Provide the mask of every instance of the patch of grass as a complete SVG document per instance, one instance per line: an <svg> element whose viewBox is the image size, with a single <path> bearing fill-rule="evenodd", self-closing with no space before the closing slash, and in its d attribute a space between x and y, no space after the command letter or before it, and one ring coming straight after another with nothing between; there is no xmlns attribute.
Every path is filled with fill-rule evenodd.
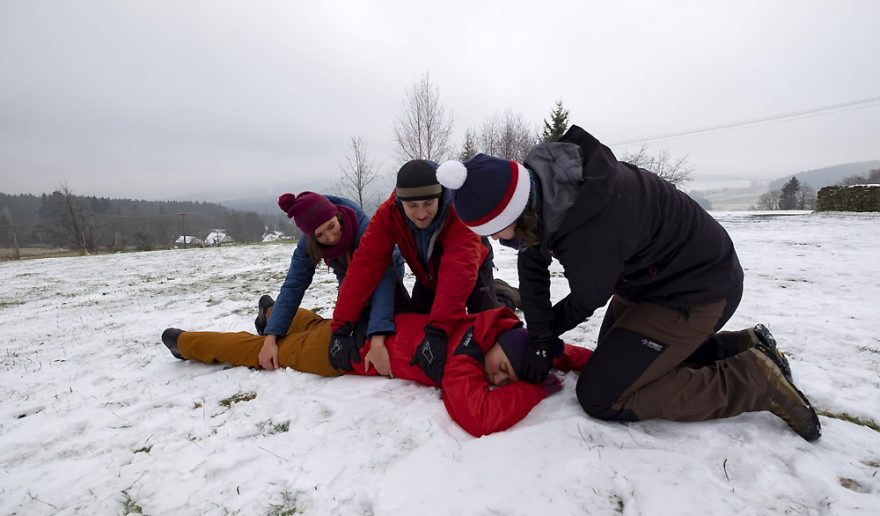
<svg viewBox="0 0 880 516"><path fill-rule="evenodd" d="M823 416L849 422L855 424L869 428L877 432L880 432L880 426L878 423L871 419L854 416L844 412L840 413L822 410L818 410L817 413Z"/></svg>
<svg viewBox="0 0 880 516"><path fill-rule="evenodd" d="M839 477L839 482L841 486L852 491L863 493L868 493L871 491L855 480L851 478L843 477Z"/></svg>
<svg viewBox="0 0 880 516"><path fill-rule="evenodd" d="M141 506L135 501L131 497L127 490L120 491L124 495L123 504L123 515L134 514L144 514Z"/></svg>
<svg viewBox="0 0 880 516"><path fill-rule="evenodd" d="M261 424L262 430L268 434L268 435L280 433L284 433L289 431L289 421L279 422L281 423L275 423L271 421L267 421Z"/></svg>
<svg viewBox="0 0 880 516"><path fill-rule="evenodd" d="M278 504L270 504L267 516L291 516L296 514L300 511L297 506L297 496L287 491L281 493L282 498L282 502Z"/></svg>
<svg viewBox="0 0 880 516"><path fill-rule="evenodd" d="M252 391L251 392L243 393L240 392L233 395L220 401L219 404L224 407L229 408L235 403L244 402L250 401L256 398L256 393Z"/></svg>

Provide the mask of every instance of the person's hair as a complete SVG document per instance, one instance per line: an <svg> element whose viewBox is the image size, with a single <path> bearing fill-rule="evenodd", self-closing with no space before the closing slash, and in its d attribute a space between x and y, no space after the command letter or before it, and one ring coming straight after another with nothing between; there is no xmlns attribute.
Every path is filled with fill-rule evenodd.
<svg viewBox="0 0 880 516"><path fill-rule="evenodd" d="M323 257L322 246L313 235L309 235L307 245L307 254L314 264L318 264ZM340 229L344 231L344 223L341 214L337 213L335 216L340 225Z"/></svg>
<svg viewBox="0 0 880 516"><path fill-rule="evenodd" d="M538 221L536 212L530 201L521 214L514 223L514 231L515 237L519 240L521 248L527 248L541 245L541 238L538 226Z"/></svg>

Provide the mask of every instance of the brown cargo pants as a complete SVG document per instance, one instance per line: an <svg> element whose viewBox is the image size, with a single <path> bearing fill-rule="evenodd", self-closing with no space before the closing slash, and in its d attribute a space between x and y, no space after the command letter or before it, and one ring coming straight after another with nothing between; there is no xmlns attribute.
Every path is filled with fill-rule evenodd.
<svg viewBox="0 0 880 516"><path fill-rule="evenodd" d="M752 353L740 353L755 345L754 330L714 333L729 319L739 302L739 296L709 304L679 309L649 303L632 303L619 296L613 296L600 331L597 348L582 371L577 384L577 397L587 413L600 419L633 421L657 418L679 421L696 421L733 416L745 412L769 409L768 384Z"/></svg>
<svg viewBox="0 0 880 516"><path fill-rule="evenodd" d="M345 372L336 369L329 363L328 350L331 334L331 320L326 320L312 311L300 308L296 313L286 335L277 339L279 366L324 376L339 376ZM259 367L258 357L265 337L245 332L195 332L185 331L178 339L178 350L184 358L207 363L225 363L238 366ZM267 315L271 316L271 309Z"/></svg>

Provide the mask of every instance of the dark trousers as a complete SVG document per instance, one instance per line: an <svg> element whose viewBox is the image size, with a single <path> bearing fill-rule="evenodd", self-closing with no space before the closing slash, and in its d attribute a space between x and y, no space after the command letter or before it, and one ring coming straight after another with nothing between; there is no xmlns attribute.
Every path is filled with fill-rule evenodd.
<svg viewBox="0 0 880 516"><path fill-rule="evenodd" d="M501 306L497 298L494 281L493 264L492 260L485 260L479 269L475 285L466 302L467 313L477 313ZM412 291L409 311L424 314L430 313L437 292L424 286L417 280Z"/></svg>
<svg viewBox="0 0 880 516"><path fill-rule="evenodd" d="M613 296L600 331L597 348L582 371L577 384L577 396L584 410L589 414L600 419L633 421L657 418L682 421L695 421L732 416L743 412L767 409L766 380L760 377L760 369L755 367L753 354L741 352L755 345L756 339L752 330L716 333L732 316L741 298L741 291L728 299L709 304L680 309L648 303L633 303L619 296Z"/></svg>

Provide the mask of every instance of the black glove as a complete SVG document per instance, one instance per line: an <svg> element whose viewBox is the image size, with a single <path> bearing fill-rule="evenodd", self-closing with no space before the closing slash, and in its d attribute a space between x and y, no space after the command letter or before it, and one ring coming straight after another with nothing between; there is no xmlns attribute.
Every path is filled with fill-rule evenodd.
<svg viewBox="0 0 880 516"><path fill-rule="evenodd" d="M522 361L521 369L523 374L519 379L530 383L539 384L544 383L551 368L554 355L553 350L557 345L558 337L539 337L534 339L529 339Z"/></svg>
<svg viewBox="0 0 880 516"><path fill-rule="evenodd" d="M423 341L419 344L409 365L413 365L418 364L425 374L439 385L441 383L446 360L447 350L447 337L443 331L430 325L426 325L424 330L425 334Z"/></svg>
<svg viewBox="0 0 880 516"><path fill-rule="evenodd" d="M358 344L354 335L354 329L350 323L347 323L333 332L328 352L330 361L334 368L350 371L353 369L351 365L352 362L359 363L361 360Z"/></svg>

